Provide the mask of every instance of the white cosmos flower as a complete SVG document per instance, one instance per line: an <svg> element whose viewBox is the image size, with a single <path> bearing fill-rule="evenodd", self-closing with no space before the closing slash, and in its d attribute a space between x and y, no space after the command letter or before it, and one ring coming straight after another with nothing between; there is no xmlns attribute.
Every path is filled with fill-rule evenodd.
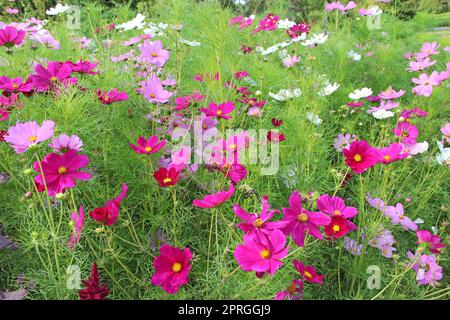
<svg viewBox="0 0 450 320"><path fill-rule="evenodd" d="M349 98L355 100L356 100L370 96L373 93L371 89L366 87L365 87L361 89L357 89L353 92L349 94Z"/></svg>
<svg viewBox="0 0 450 320"><path fill-rule="evenodd" d="M450 165L450 148L444 148L442 142L438 141L437 144L439 148L440 152L441 153L438 153L436 157L436 161L441 165Z"/></svg>
<svg viewBox="0 0 450 320"><path fill-rule="evenodd" d="M324 88L321 89L318 93L319 96L326 96L330 95L338 89L340 85L339 84L335 82L332 84L327 81L327 83Z"/></svg>
<svg viewBox="0 0 450 320"><path fill-rule="evenodd" d="M312 37L313 40L318 44L322 44L326 42L328 38L328 34L324 33L320 33L318 34L314 34Z"/></svg>
<svg viewBox="0 0 450 320"><path fill-rule="evenodd" d="M295 25L296 23L293 21L288 20L290 19L281 19L283 20L279 20L277 24L277 28L282 29L288 29Z"/></svg>
<svg viewBox="0 0 450 320"><path fill-rule="evenodd" d="M245 6L248 2L250 0L233 0L234 4L237 5Z"/></svg>
<svg viewBox="0 0 450 320"><path fill-rule="evenodd" d="M53 8L49 8L46 12L47 15L57 15L65 12L69 10L71 6L69 5L64 5L60 3L56 3L58 4L54 7Z"/></svg>
<svg viewBox="0 0 450 320"><path fill-rule="evenodd" d="M360 61L361 59L361 54L358 53L352 50L351 50L347 52L348 57L350 58L354 61Z"/></svg>
<svg viewBox="0 0 450 320"><path fill-rule="evenodd" d="M117 26L116 25L116 29L122 29L122 31L126 31L131 30L136 28L138 29L142 29L145 25L145 21L144 23L145 17L145 16L139 13L138 13L136 17L133 19Z"/></svg>
<svg viewBox="0 0 450 320"><path fill-rule="evenodd" d="M393 112L385 110L386 109L381 109L377 111L373 113L372 112L373 117L380 120L383 119L389 118L394 116L395 114Z"/></svg>
<svg viewBox="0 0 450 320"><path fill-rule="evenodd" d="M180 42L188 46L192 46L194 47L201 46L201 43L200 43L196 41L189 41L185 39L182 39L181 37Z"/></svg>
<svg viewBox="0 0 450 320"><path fill-rule="evenodd" d="M311 112L307 112L306 115L306 119L311 122L315 124L317 126L323 122L323 121L319 116L314 114Z"/></svg>
<svg viewBox="0 0 450 320"><path fill-rule="evenodd" d="M282 89L277 93L275 94L271 92L269 92L269 96L278 101L285 101L291 99L295 97L299 97L301 94L301 90L298 88L294 88L296 89Z"/></svg>
<svg viewBox="0 0 450 320"><path fill-rule="evenodd" d="M264 47L258 46L256 47L256 51L260 53L262 55L267 55L277 51L278 49L278 45L275 45L270 47L266 49L262 48Z"/></svg>
<svg viewBox="0 0 450 320"><path fill-rule="evenodd" d="M424 142L412 144L404 144L404 151L409 153L411 155L415 155L423 153L427 151L429 146L428 142L424 141Z"/></svg>

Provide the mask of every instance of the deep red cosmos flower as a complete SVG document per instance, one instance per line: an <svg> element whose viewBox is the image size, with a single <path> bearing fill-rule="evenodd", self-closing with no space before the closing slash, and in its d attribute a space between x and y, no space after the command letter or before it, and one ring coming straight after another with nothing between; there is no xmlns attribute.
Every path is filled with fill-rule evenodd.
<svg viewBox="0 0 450 320"><path fill-rule="evenodd" d="M172 167L169 169L162 167L161 168L154 172L153 176L159 186L164 187L172 186L176 184L179 180L179 173L176 169L176 168Z"/></svg>

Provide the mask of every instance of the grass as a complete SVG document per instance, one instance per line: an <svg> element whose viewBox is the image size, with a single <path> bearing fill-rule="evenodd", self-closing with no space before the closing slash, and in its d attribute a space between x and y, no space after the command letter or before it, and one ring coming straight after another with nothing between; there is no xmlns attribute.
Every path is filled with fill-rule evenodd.
<svg viewBox="0 0 450 320"><path fill-rule="evenodd" d="M417 286L414 271L405 271L406 252L415 250L416 235L393 225L368 205L364 198L367 192L380 197L390 204L412 199L404 208L411 219L422 218L425 222L421 227L429 230L434 225L445 239L448 228L443 222L449 219L449 170L434 161L438 149L435 142L441 139L440 129L449 119L449 93L445 84L435 90L429 99L412 95L411 74L405 71L408 62L401 56L408 51L419 51L423 42L437 40L441 47L435 68L443 71L449 55L442 50L450 44L446 33L429 33L426 28L434 26L432 17L421 14L414 20L404 22L384 14L381 30L368 30L363 21L352 18L340 19L338 29L330 21L329 40L315 49L295 45L288 48L302 56L301 62L293 68L283 68L277 52L264 58L257 53L238 55L241 44L268 47L287 38L281 31L263 32L252 37L249 30L238 31L228 25L228 20L236 14L214 2L175 1L158 2L146 21L184 24L181 32L170 30L162 42L172 53L164 73L174 75L178 81L177 96L188 94L195 90L207 95L207 102L221 102L236 98L236 94L214 81L201 84L190 79L197 73L220 73L222 82L230 79L234 71L247 70L266 101L263 118L240 117L224 123L225 128L271 128L270 118L283 118L286 141L280 144L280 169L277 175L263 176L259 174L260 165L249 165L248 176L239 186L232 200L215 209L199 209L192 206L191 201L206 195L198 183L216 191L228 185L224 178L203 168L171 189L159 188L151 176L157 162L135 154L128 145L140 135L148 136L157 132L158 126L144 117L156 107L133 92L136 86L133 72L111 62L110 57L127 51L118 43L141 32L134 31L93 34L95 28L114 22L118 23L133 18L136 13L125 7L106 9L92 3L82 8L82 26L78 33L94 39L96 46L94 50L81 50L71 41L73 37L61 17L51 18L48 27L61 44L61 50L55 51L39 47L35 52L25 46L8 55L1 51L0 75L26 78L34 61L99 60L101 74L79 77L81 85L90 89L110 89L116 87L129 93L130 100L103 107L93 94L70 88L58 97L39 95L23 99L23 108L14 111L10 119L0 124L2 130L19 121L53 119L58 133L76 134L84 141L84 150L91 160L90 168L95 178L70 190L63 200L51 204L45 195L34 192L32 166L37 157L42 158L49 151L44 146L33 152L18 155L4 143L0 144L0 170L10 173L11 180L0 185L0 221L8 235L21 244L17 251L3 250L0 254L0 288L16 289L16 276L21 273L37 282L28 299L78 299L77 290L67 288L67 267L77 265L84 280L88 277L92 261L98 261L102 279L110 289L111 299L272 299L275 293L285 288L296 275L291 260L298 259L315 266L327 278L323 286L305 284L304 299L449 299L448 253L441 254L438 263L444 267L444 277L438 287ZM304 248L299 248L290 240L290 250L284 266L274 276L261 279L240 270L233 256L234 247L242 241L242 233L234 227L238 220L231 208L234 202L250 212L260 211L260 196L267 194L273 208L287 207L287 198L295 188L302 192L335 193L360 211L354 223L368 230L381 223L393 232L398 250L393 259L383 258L377 249L367 246L360 257L351 255L342 248L342 239L332 242L308 238ZM352 179L345 188L339 184L347 169L342 156L333 149L332 142L339 132L350 132L374 145L386 145L394 140L390 130L395 126L396 117L380 121L363 112L351 113L341 106L348 102L347 94L357 88L370 87L376 94L390 86L407 90L400 103L403 108L419 106L429 112L429 117L414 121L420 130L419 140L431 143L427 153L386 166L378 166ZM150 238L158 229L162 230L172 244L180 247L189 246L194 253L190 282L172 297L150 284L155 254L150 248ZM69 214L83 204L88 212L116 195L122 181L130 186L129 195L122 204L118 223L113 227L100 227L88 216L80 244L71 252L65 247L70 233ZM268 93L291 87L300 87L303 95L286 102L278 102L268 97ZM341 85L337 92L325 98L317 95L322 74ZM374 265L381 269L381 289L367 289L367 268ZM353 63L347 56L347 50L357 50L356 44L365 44L374 55ZM283 18L290 14L281 1L272 3L267 12L275 12ZM319 115L324 122L318 127L305 119L308 111ZM179 43L179 38L200 41L201 47L188 47ZM111 49L104 48L100 43L109 37L114 43ZM243 189L243 184L257 192L249 196ZM320 32L322 25L316 24L311 32ZM32 190L33 196L27 200L23 194ZM171 107L164 107L162 113L169 115Z"/></svg>

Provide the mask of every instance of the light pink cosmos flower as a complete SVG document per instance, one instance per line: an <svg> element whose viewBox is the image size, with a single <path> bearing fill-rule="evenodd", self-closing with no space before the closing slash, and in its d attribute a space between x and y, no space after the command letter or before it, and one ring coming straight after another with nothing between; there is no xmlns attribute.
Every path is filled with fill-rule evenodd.
<svg viewBox="0 0 450 320"><path fill-rule="evenodd" d="M90 163L89 158L85 155L78 155L77 150L70 150L61 155L56 153L51 153L45 156L41 162L36 161L33 166L35 171L39 173L35 178L38 189L44 191L46 185L49 196L54 196L58 193L62 193L67 189L73 188L76 184L75 180L87 180L91 179L92 175L78 170Z"/></svg>
<svg viewBox="0 0 450 320"><path fill-rule="evenodd" d="M286 235L291 234L294 241L298 246L303 247L306 233L307 233L316 238L322 240L324 239L322 234L318 227L328 225L332 219L325 214L318 212L312 212L302 208L300 194L296 189L289 197L289 203L290 207L286 208L283 208L283 221L287 222L287 226L282 229Z"/></svg>
<svg viewBox="0 0 450 320"><path fill-rule="evenodd" d="M396 91L390 87L388 87L385 91L381 92L378 96L382 99L386 100L390 100L398 98L404 95L405 91L406 90L402 90Z"/></svg>
<svg viewBox="0 0 450 320"><path fill-rule="evenodd" d="M150 64L152 64L159 68L161 67L168 61L170 54L168 50L163 49L163 44L160 40L154 41L145 40L143 44L139 46L139 50L141 51L140 60Z"/></svg>
<svg viewBox="0 0 450 320"><path fill-rule="evenodd" d="M232 118L233 117L228 114L230 114L234 111L235 107L235 106L230 100L226 102L218 105L214 103L210 103L208 108L200 108L199 110L205 114L206 116L213 117L221 118L227 120Z"/></svg>
<svg viewBox="0 0 450 320"><path fill-rule="evenodd" d="M84 210L83 206L80 206L79 210L79 214L75 211L70 214L70 218L73 224L73 228L72 232L70 236L70 239L67 245L70 251L71 250L79 243L81 236L84 224Z"/></svg>
<svg viewBox="0 0 450 320"><path fill-rule="evenodd" d="M437 259L436 255L432 254L431 255L421 254L417 251L415 255L408 251L407 255L411 260L412 265L411 267L416 273L416 279L419 285L426 285L437 286L438 281L442 279L442 267L437 264Z"/></svg>
<svg viewBox="0 0 450 320"><path fill-rule="evenodd" d="M430 55L434 55L440 53L437 50L439 46L434 40L432 43L425 42L422 47L420 52L417 53L417 59L418 61L430 56Z"/></svg>
<svg viewBox="0 0 450 320"><path fill-rule="evenodd" d="M74 134L69 137L69 136L65 134L62 134L58 137L53 138L51 142L48 146L54 150L56 152L64 153L71 149L78 151L82 151L83 142L81 140L78 136Z"/></svg>
<svg viewBox="0 0 450 320"><path fill-rule="evenodd" d="M397 203L395 207L393 206L386 206L384 210L385 215L391 219L391 221L394 225L399 224L406 230L409 230L416 231L418 228L417 224L411 220L411 219L404 215L404 211L403 206L401 203Z"/></svg>
<svg viewBox="0 0 450 320"><path fill-rule="evenodd" d="M400 104L399 102L395 102L391 100L381 100L381 102L379 106L377 107L373 107L367 110L366 112L370 114L382 110L390 110L395 108L399 106Z"/></svg>
<svg viewBox="0 0 450 320"><path fill-rule="evenodd" d="M300 57L299 57L295 55L287 55L282 61L284 66L288 68L292 67L300 61Z"/></svg>
<svg viewBox="0 0 450 320"><path fill-rule="evenodd" d="M422 60L416 61L410 61L409 66L406 70L410 71L411 72L418 71L422 71L427 68L433 65L437 62L436 60L430 61L430 59L431 58L427 57Z"/></svg>
<svg viewBox="0 0 450 320"><path fill-rule="evenodd" d="M340 133L334 141L333 143L333 147L334 147L336 151L341 152L344 148L348 148L352 142L356 139L356 136L353 134L347 133L344 135Z"/></svg>
<svg viewBox="0 0 450 320"><path fill-rule="evenodd" d="M282 266L283 262L281 261L287 254L289 249L286 245L286 237L280 230L276 229L269 235L260 239L256 239L247 234L243 236L244 243L237 246L234 252L234 256L243 271L254 271L259 275L267 273L273 275Z"/></svg>
<svg viewBox="0 0 450 320"><path fill-rule="evenodd" d="M50 120L45 120L40 127L37 122L33 121L22 123L18 123L14 126L12 126L8 129L8 133L6 137L5 136L5 141L10 143L17 153L21 154L28 150L29 147L38 143L49 139L53 136L55 123Z"/></svg>
<svg viewBox="0 0 450 320"><path fill-rule="evenodd" d="M356 216L358 212L357 208L348 206L345 205L344 200L339 197L335 196L330 197L328 194L323 194L316 200L317 208L322 212L332 216L341 216L348 219Z"/></svg>
<svg viewBox="0 0 450 320"><path fill-rule="evenodd" d="M152 76L147 80L142 82L140 91L143 96L149 101L153 103L159 103L157 104L165 103L172 97L173 93L169 91L165 90L160 79L156 76Z"/></svg>
<svg viewBox="0 0 450 320"><path fill-rule="evenodd" d="M235 189L234 184L230 184L228 191L220 191L214 194L207 195L202 199L196 199L192 202L194 206L201 208L210 208L215 207L221 204L229 199L234 193Z"/></svg>
<svg viewBox="0 0 450 320"><path fill-rule="evenodd" d="M254 238L260 242L264 240L261 238L269 236L272 231L276 229L280 229L286 226L286 222L280 221L270 221L275 213L279 213L279 210L270 210L270 205L268 201L268 196L264 195L261 202L262 204L262 209L260 214L256 213L251 214L247 212L243 209L237 204L233 204L233 210L237 217L245 221L240 223L236 226L246 233L250 237Z"/></svg>
<svg viewBox="0 0 450 320"><path fill-rule="evenodd" d="M430 96L433 90L433 86L438 86L441 82L441 77L440 79L439 74L437 71L433 71L433 73L429 76L425 73L421 74L418 78L412 78L412 82L418 85L412 89L412 92L417 95L422 95L426 97Z"/></svg>
<svg viewBox="0 0 450 320"><path fill-rule="evenodd" d="M445 141L450 144L450 122L447 122L440 130L443 136L442 139L442 144Z"/></svg>

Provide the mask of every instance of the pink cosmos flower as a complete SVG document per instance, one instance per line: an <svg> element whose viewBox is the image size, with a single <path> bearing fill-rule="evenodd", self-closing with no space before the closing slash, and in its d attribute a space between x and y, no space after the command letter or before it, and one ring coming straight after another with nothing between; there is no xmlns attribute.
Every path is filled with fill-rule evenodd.
<svg viewBox="0 0 450 320"><path fill-rule="evenodd" d="M383 163L384 164L388 164L405 158L408 157L408 153L404 152L404 148L402 144L398 143L392 143L387 147L379 149L378 148L379 158L379 162Z"/></svg>
<svg viewBox="0 0 450 320"><path fill-rule="evenodd" d="M417 253L414 256L410 251L407 254L412 261L412 268L416 273L416 279L419 285L427 285L436 286L437 282L442 279L442 267L437 264L437 258L434 254L430 255L423 254Z"/></svg>
<svg viewBox="0 0 450 320"><path fill-rule="evenodd" d="M93 71L93 69L100 63L96 62L84 61L81 59L75 63L71 61L67 61L67 63L71 65L72 69L72 72L77 73L94 75L100 73L97 71Z"/></svg>
<svg viewBox="0 0 450 320"><path fill-rule="evenodd" d="M172 92L165 90L160 79L156 76L152 76L147 80L142 82L140 91L144 97L149 101L153 103L166 103L170 98L173 94Z"/></svg>
<svg viewBox="0 0 450 320"><path fill-rule="evenodd" d="M414 144L416 143L416 139L418 135L418 129L416 126L412 125L408 122L404 121L406 122L398 122L396 127L392 131L395 135L401 138L401 142L404 143L410 144Z"/></svg>
<svg viewBox="0 0 450 320"><path fill-rule="evenodd" d="M348 102L347 105L348 106L351 108L358 108L362 106L363 106L364 102L362 101L350 101L352 102Z"/></svg>
<svg viewBox="0 0 450 320"><path fill-rule="evenodd" d="M289 299L287 300L299 300L302 298L303 290L303 281L299 279L294 279L286 289L277 293L274 298L274 300L283 300L287 298Z"/></svg>
<svg viewBox="0 0 450 320"><path fill-rule="evenodd" d="M306 265L302 262L297 260L294 260L293 262L296 269L300 274L307 282L319 284L323 284L323 282L324 276L317 273L315 267L314 267L310 265Z"/></svg>
<svg viewBox="0 0 450 320"><path fill-rule="evenodd" d="M247 234L243 236L244 242L236 247L234 252L234 256L243 271L254 271L260 275L266 273L272 275L282 266L283 262L281 261L287 254L289 249L286 245L286 236L279 230L277 229L272 231L268 236L261 239L255 239Z"/></svg>
<svg viewBox="0 0 450 320"><path fill-rule="evenodd" d="M156 270L151 279L151 283L156 286L160 286L165 291L170 294L174 294L179 291L180 287L190 282L188 276L192 266L191 262L192 254L189 248L181 249L165 244L160 249L160 255L156 257L153 263L155 270Z"/></svg>
<svg viewBox="0 0 450 320"><path fill-rule="evenodd" d="M234 194L235 190L234 184L230 184L228 191L220 191L214 194L207 195L202 199L196 199L192 202L194 206L201 208L210 208L218 206L229 199Z"/></svg>
<svg viewBox="0 0 450 320"><path fill-rule="evenodd" d="M334 140L333 145L336 151L341 152L344 148L348 148L352 142L356 139L356 136L352 134L348 133L344 134L346 135L340 134L338 134L337 138Z"/></svg>
<svg viewBox="0 0 450 320"><path fill-rule="evenodd" d="M143 44L138 47L141 52L140 59L145 62L152 64L159 68L161 67L168 61L170 54L168 50L163 49L163 44L160 40L154 41L145 40Z"/></svg>
<svg viewBox="0 0 450 320"><path fill-rule="evenodd" d="M70 218L73 224L73 228L72 232L70 236L70 239L67 245L67 247L71 250L79 243L81 236L84 224L84 210L83 206L80 206L78 214L76 211L71 213Z"/></svg>
<svg viewBox="0 0 450 320"><path fill-rule="evenodd" d="M208 108L200 108L199 110L205 114L206 116L213 117L221 118L227 120L232 118L233 117L228 114L230 114L234 111L235 107L235 106L230 100L226 102L218 105L214 103L210 103Z"/></svg>
<svg viewBox="0 0 450 320"><path fill-rule="evenodd" d="M445 244L441 242L441 238L437 235L433 235L430 231L426 230L417 230L416 233L418 239L417 244L425 244L425 247L430 249L429 250L433 253L437 254L441 254L440 250L446 246Z"/></svg>
<svg viewBox="0 0 450 320"><path fill-rule="evenodd" d="M317 208L322 212L332 216L341 216L345 218L352 218L356 216L358 212L357 208L348 206L345 205L344 200L339 197L335 196L330 197L328 194L323 194L316 200Z"/></svg>
<svg viewBox="0 0 450 320"><path fill-rule="evenodd" d="M178 171L181 172L186 166L188 164L191 162L191 156L192 148L184 145L178 150L172 150L171 158L171 162L168 167L169 168L174 168Z"/></svg>
<svg viewBox="0 0 450 320"><path fill-rule="evenodd" d="M231 166L227 164L223 165L219 165L219 170L223 173L225 177L227 177L235 184L239 183L242 180L247 176L247 171L246 167L240 164L235 163L231 165Z"/></svg>
<svg viewBox="0 0 450 320"><path fill-rule="evenodd" d="M434 55L439 53L436 49L440 46L434 41L431 43L425 42L422 47L420 52L418 53L417 54L417 60L421 60L431 55Z"/></svg>
<svg viewBox="0 0 450 320"><path fill-rule="evenodd" d="M445 141L450 144L450 122L447 122L445 126L440 129L441 132L443 136L442 143Z"/></svg>
<svg viewBox="0 0 450 320"><path fill-rule="evenodd" d="M33 90L33 84L28 80L24 83L21 77L13 78L8 78L7 76L3 76L1 77L0 78L0 89L4 91L4 92L13 93L28 93Z"/></svg>
<svg viewBox="0 0 450 320"><path fill-rule="evenodd" d="M378 161L378 153L375 148L370 146L367 141L362 140L360 141L355 141L351 143L348 149L343 149L343 153L345 157L345 162L355 173L359 174L365 171L369 168L375 165Z"/></svg>
<svg viewBox="0 0 450 320"><path fill-rule="evenodd" d="M49 62L47 68L46 68L39 64L35 66L35 70L36 74L33 74L29 77L32 81L34 86L37 90L41 92L56 89L60 85L66 86L70 84L75 84L78 80L75 78L71 78L72 68L69 63L63 63L53 61Z"/></svg>
<svg viewBox="0 0 450 320"><path fill-rule="evenodd" d="M147 155L156 153L157 152L166 145L167 141L166 140L162 140L158 142L158 136L154 135L148 138L148 140L146 140L144 136L142 136L138 137L137 141L137 145L131 144L130 142L130 146L136 153L141 154L147 154Z"/></svg>
<svg viewBox="0 0 450 320"><path fill-rule="evenodd" d="M104 225L110 226L115 224L119 216L120 204L126 196L128 189L128 184L122 183L121 187L121 191L119 195L115 198L107 201L103 207L99 207L90 212L90 215L96 222L106 224Z"/></svg>
<svg viewBox="0 0 450 320"><path fill-rule="evenodd" d="M417 224L411 220L411 219L404 215L404 211L403 206L401 203L397 203L395 207L393 206L385 206L384 211L385 215L389 217L394 225L399 224L406 230L409 230L416 231L418 228Z"/></svg>
<svg viewBox="0 0 450 320"><path fill-rule="evenodd" d="M0 108L0 121L4 121L8 119L9 119L9 115L10 115L9 111L5 108Z"/></svg>
<svg viewBox="0 0 450 320"><path fill-rule="evenodd" d="M7 14L8 13L12 15L15 15L20 12L19 11L17 8L7 8L6 12L7 10Z"/></svg>
<svg viewBox="0 0 450 320"><path fill-rule="evenodd" d="M328 225L331 221L330 217L329 217L323 213L317 212L312 212L302 208L300 194L296 189L289 197L289 203L290 207L286 208L283 208L283 221L287 222L283 230L286 235L291 234L294 241L298 246L303 247L306 233L307 233L316 238L322 240L324 239L322 234L318 227Z"/></svg>
<svg viewBox="0 0 450 320"><path fill-rule="evenodd" d="M33 166L35 171L39 173L35 178L35 182L41 190L45 190L46 185L49 196L54 196L58 193L62 193L67 189L73 188L76 184L75 180L87 180L91 179L92 175L78 170L90 163L88 156L84 155L78 155L77 150L70 150L61 155L56 153L51 153L45 156L41 162L36 161Z"/></svg>
<svg viewBox="0 0 450 320"><path fill-rule="evenodd" d="M47 140L53 136L54 128L55 123L50 120L45 120L40 127L37 122L33 121L22 123L18 123L14 126L9 127L7 136L5 137L5 141L10 143L17 153L21 154L28 150L29 147L43 141Z"/></svg>
<svg viewBox="0 0 450 320"><path fill-rule="evenodd" d="M250 237L254 238L261 242L261 237L267 237L273 230L277 229L281 229L286 226L286 222L281 221L271 222L270 221L275 213L279 213L279 210L270 210L270 205L268 201L268 196L264 195L261 202L262 204L262 209L260 214L254 213L255 214L250 214L243 209L237 204L233 204L233 210L237 217L245 221L238 224L237 227L246 233Z"/></svg>
<svg viewBox="0 0 450 320"><path fill-rule="evenodd" d="M65 134L61 134L58 138L53 138L51 142L48 146L54 150L56 152L64 153L71 149L78 151L82 151L83 142L81 140L78 136L74 134L69 137L69 136Z"/></svg>
<svg viewBox="0 0 450 320"><path fill-rule="evenodd" d="M252 31L252 34L255 34L261 31L268 31L275 30L279 19L279 16L275 16L271 13L268 14L268 15L259 21L258 26L257 28Z"/></svg>
<svg viewBox="0 0 450 320"><path fill-rule="evenodd" d="M300 61L300 57L299 57L295 55L287 55L282 61L284 66L288 68L292 67Z"/></svg>
<svg viewBox="0 0 450 320"><path fill-rule="evenodd" d="M417 86L412 89L412 92L416 94L417 95L422 95L426 97L430 96L433 90L433 86L437 86L440 85L441 80L440 82L439 74L437 71L433 71L433 73L429 76L425 73L419 75L419 78L412 78L412 82L418 84Z"/></svg>
<svg viewBox="0 0 450 320"><path fill-rule="evenodd" d="M0 30L0 46L5 46L8 48L12 48L10 47L21 45L26 34L26 32L17 29L11 26L6 26L5 28L1 29Z"/></svg>
<svg viewBox="0 0 450 320"><path fill-rule="evenodd" d="M410 61L409 66L406 70L410 71L411 72L418 71L422 71L427 68L433 65L437 62L436 60L430 61L430 58L428 57L422 60L418 61Z"/></svg>
<svg viewBox="0 0 450 320"><path fill-rule="evenodd" d="M99 89L96 93L99 101L101 101L103 105L108 105L115 102L128 100L128 96L126 92L125 91L119 92L117 88L115 88L107 92Z"/></svg>
<svg viewBox="0 0 450 320"><path fill-rule="evenodd" d="M180 97L174 99L175 106L172 110L177 111L182 110L187 108L194 103L202 101L206 96L196 92L191 95Z"/></svg>
<svg viewBox="0 0 450 320"><path fill-rule="evenodd" d="M393 87L388 87L388 89L382 92L378 95L381 99L390 100L398 98L404 95L405 91L406 90L402 90L396 91L391 88Z"/></svg>
<svg viewBox="0 0 450 320"><path fill-rule="evenodd" d="M293 39L295 39L302 35L302 34L306 33L310 30L310 26L306 23L299 23L301 24L296 24L291 27L286 31L289 37Z"/></svg>

